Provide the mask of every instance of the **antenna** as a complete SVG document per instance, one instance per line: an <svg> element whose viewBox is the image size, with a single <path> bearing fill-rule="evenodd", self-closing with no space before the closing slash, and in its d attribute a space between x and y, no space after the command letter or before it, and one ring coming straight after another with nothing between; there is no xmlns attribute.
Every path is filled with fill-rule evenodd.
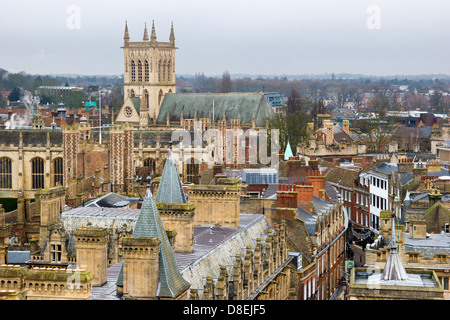
<svg viewBox="0 0 450 320"><path fill-rule="evenodd" d="M101 127L102 129L101 120L101 90L99 86L99 143L101 146L102 142L102 134Z"/></svg>

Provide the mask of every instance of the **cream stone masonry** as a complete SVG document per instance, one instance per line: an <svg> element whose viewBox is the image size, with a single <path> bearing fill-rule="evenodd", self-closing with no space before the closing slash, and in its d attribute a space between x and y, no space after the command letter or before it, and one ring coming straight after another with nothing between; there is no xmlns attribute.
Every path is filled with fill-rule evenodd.
<svg viewBox="0 0 450 320"><path fill-rule="evenodd" d="M106 283L107 279L108 256L107 249L108 249L109 233L108 229L104 228L94 228L89 227L85 228L80 228L75 231L77 263L78 267L86 269L92 273L94 277L92 284L94 286L101 286Z"/></svg>
<svg viewBox="0 0 450 320"><path fill-rule="evenodd" d="M240 203L241 185L192 185L188 187L188 192L189 202L195 204L195 213L194 222L196 225L207 224L213 224L237 227L239 226Z"/></svg>
<svg viewBox="0 0 450 320"><path fill-rule="evenodd" d="M157 297L159 266L159 261L160 245L161 241L157 238L131 238L124 238L123 245L124 260L123 269L123 281L124 285L123 292L123 297L130 299L136 298L141 299L156 299Z"/></svg>
<svg viewBox="0 0 450 320"><path fill-rule="evenodd" d="M127 24L125 27L123 51L124 49L124 103L117 117L116 122L131 122L137 126L146 126L149 118L156 119L165 94L176 92L175 61L175 40L173 24L170 31L169 42L163 42L157 41L155 26L153 21L150 40L148 36L147 27L145 25L143 41L131 42ZM137 106L132 101L133 98L141 98Z"/></svg>

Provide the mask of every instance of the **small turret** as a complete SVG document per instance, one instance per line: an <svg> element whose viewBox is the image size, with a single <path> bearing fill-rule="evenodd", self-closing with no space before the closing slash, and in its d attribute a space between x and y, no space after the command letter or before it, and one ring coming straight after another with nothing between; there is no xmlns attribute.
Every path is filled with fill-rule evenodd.
<svg viewBox="0 0 450 320"><path fill-rule="evenodd" d="M143 41L149 41L148 31L147 30L147 26L145 22L145 27L144 32Z"/></svg>
<svg viewBox="0 0 450 320"><path fill-rule="evenodd" d="M156 34L154 22L153 20L152 25L151 38L151 42L154 44L156 44Z"/></svg>
<svg viewBox="0 0 450 320"><path fill-rule="evenodd" d="M171 27L170 37L169 39L171 43L175 46L175 36L174 34L173 21Z"/></svg>
<svg viewBox="0 0 450 320"><path fill-rule="evenodd" d="M129 43L130 38L128 30L127 21L126 21L125 25L124 40L124 45L128 45Z"/></svg>

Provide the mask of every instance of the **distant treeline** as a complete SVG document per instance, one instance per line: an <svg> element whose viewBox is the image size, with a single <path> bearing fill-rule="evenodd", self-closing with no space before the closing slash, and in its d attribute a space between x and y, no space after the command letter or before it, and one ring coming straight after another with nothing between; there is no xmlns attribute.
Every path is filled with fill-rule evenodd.
<svg viewBox="0 0 450 320"><path fill-rule="evenodd" d="M26 74L25 72L11 73L6 70L0 68L0 90L11 90L16 87L20 87L33 93L40 86L63 86L67 84L71 86L78 86L82 87L91 85L112 86L119 83L123 83L123 79L118 76L85 76L81 75L67 76L34 75Z"/></svg>

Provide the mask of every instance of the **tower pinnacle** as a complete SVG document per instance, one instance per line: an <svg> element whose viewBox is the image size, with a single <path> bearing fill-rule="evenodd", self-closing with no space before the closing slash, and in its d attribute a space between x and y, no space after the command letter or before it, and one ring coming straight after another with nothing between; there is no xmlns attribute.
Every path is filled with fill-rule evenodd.
<svg viewBox="0 0 450 320"><path fill-rule="evenodd" d="M175 42L175 36L174 34L173 21L171 27L170 37L169 39L172 44L176 43Z"/></svg>
<svg viewBox="0 0 450 320"><path fill-rule="evenodd" d="M145 22L145 27L144 32L143 41L149 41L148 31L147 30L147 26Z"/></svg>
<svg viewBox="0 0 450 320"><path fill-rule="evenodd" d="M155 43L156 41L156 33L155 29L154 20L152 22L151 40L151 42Z"/></svg>

